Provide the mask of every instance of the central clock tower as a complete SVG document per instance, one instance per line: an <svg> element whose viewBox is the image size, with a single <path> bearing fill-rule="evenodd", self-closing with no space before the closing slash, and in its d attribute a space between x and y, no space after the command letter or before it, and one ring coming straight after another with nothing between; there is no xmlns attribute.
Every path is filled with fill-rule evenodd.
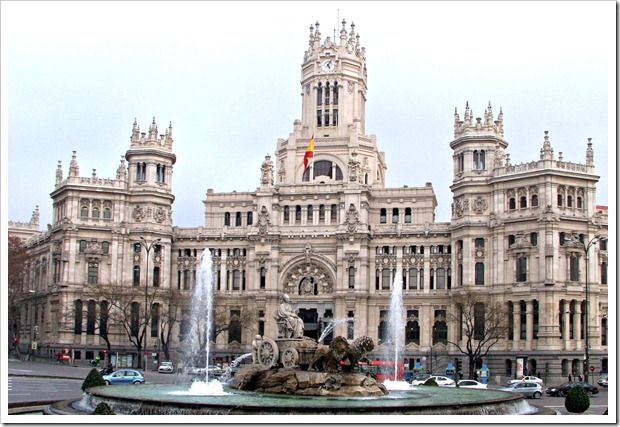
<svg viewBox="0 0 620 427"><path fill-rule="evenodd" d="M343 19L339 44L327 37L322 43L318 22L310 28L309 49L305 52L301 75L302 95L302 127L316 129L315 137L331 137L348 135L350 126L358 133L363 134L365 125L365 109L367 82L365 55L365 48L360 47L359 36L354 33L355 25L351 23L351 30L348 34L345 28L346 23Z"/></svg>
<svg viewBox="0 0 620 427"><path fill-rule="evenodd" d="M377 151L376 136L365 134L365 111L367 84L366 51L360 44L360 37L355 32L355 24L351 23L349 32L345 29L346 23L343 19L338 41L327 37L322 40L318 22L310 27L309 48L304 54L301 72L302 119L295 121L294 130L286 140L280 138L276 152L278 174L275 182L279 185L313 183L353 183L376 188L384 188L386 167L384 153ZM306 169L303 160L314 135L312 161Z"/></svg>

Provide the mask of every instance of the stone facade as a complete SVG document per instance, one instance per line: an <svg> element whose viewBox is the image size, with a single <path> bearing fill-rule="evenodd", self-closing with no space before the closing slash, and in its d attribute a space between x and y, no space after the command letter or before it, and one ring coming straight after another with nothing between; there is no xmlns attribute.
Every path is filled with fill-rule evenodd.
<svg viewBox="0 0 620 427"><path fill-rule="evenodd" d="M568 162L554 155L549 136L545 131L539 159L520 165L510 164L501 111L495 118L490 102L482 118L474 118L467 104L462 119L455 110L453 150L452 221L435 222L436 199L431 182L422 187L385 188L386 161L374 135L365 135L366 59L353 25L346 31L344 23L337 42L321 36L318 23L312 27L301 70L302 120L296 120L288 137L277 141L274 157L268 155L260 166L260 180L254 192L217 193L209 188L204 203L204 224L195 228L173 227L171 213L173 201L172 169L175 162L171 124L161 136L154 118L146 133L134 122L129 149L122 158L115 179L81 176L74 151L66 179L59 161L53 193L54 218L50 228L27 241L31 256L29 289L36 290L24 303L20 344L27 345L32 335L32 325L38 325L39 355L46 356L69 344L82 361L98 354L106 345L88 322L90 309L95 316L98 308L84 300L84 286L126 285L144 288L146 270L150 285L178 292L185 303L178 316L187 318L201 251L212 250L215 274L214 285L218 306L232 318L248 311L258 315L254 324L220 334L211 351L225 362L249 350L256 333L275 337L277 328L273 314L281 294L287 292L306 325L306 335L317 338L330 320L338 320L333 333L352 339L366 334L379 344L371 356L389 358L384 343L393 276L403 274L404 327L407 335L404 359L411 369L417 363L432 371L442 370L459 355L447 341L463 342L456 323L448 321L456 309L451 298L467 286L504 303L511 314L511 330L481 362L489 366L493 378L515 377L521 366L552 381L580 369L584 353L585 273L588 269L590 358L597 371L607 368L606 316L608 304L606 241L591 246L587 263L584 251L567 239L577 233L586 244L597 235L607 235L607 207L597 206L592 142L587 142L585 164ZM120 326L110 325L113 351L129 356L134 350ZM172 327L173 358L180 358L186 325L182 319ZM312 138L314 142L314 156L306 169L303 159ZM157 330L148 336L148 350L157 348ZM138 243L143 238L153 244L151 253ZM18 230L14 223L9 224L10 233ZM143 308L144 298L136 301Z"/></svg>

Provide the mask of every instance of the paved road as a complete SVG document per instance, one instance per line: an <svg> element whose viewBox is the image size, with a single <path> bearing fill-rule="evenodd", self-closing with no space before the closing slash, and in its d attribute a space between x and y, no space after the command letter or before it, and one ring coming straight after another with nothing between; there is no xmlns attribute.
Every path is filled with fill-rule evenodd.
<svg viewBox="0 0 620 427"><path fill-rule="evenodd" d="M84 366L77 366L59 365L52 363L29 362L9 360L8 365L8 403L18 403L42 401L63 400L82 397L81 387L82 383L92 368ZM602 415L608 407L608 390L602 387L600 393L592 397L590 407L584 415ZM527 401L532 404L552 409L561 414L568 414L564 406L564 398L545 396L540 399ZM161 374L150 371L144 374L147 383L180 383L184 378L175 374ZM500 388L495 385L490 385L490 388Z"/></svg>

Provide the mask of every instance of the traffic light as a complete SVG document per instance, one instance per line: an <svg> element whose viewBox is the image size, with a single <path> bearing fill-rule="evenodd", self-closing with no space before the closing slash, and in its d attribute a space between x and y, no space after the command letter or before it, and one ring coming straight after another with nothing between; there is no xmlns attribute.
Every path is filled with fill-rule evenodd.
<svg viewBox="0 0 620 427"><path fill-rule="evenodd" d="M461 360L460 358L456 358L456 372L458 372L460 374L462 371L462 365Z"/></svg>
<svg viewBox="0 0 620 427"><path fill-rule="evenodd" d="M17 345L18 339L19 338L15 337L13 339L13 347L15 347Z"/></svg>

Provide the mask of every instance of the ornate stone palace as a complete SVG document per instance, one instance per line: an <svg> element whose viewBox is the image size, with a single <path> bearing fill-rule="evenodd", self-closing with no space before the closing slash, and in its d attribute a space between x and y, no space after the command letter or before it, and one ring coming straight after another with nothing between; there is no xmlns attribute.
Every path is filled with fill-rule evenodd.
<svg viewBox="0 0 620 427"><path fill-rule="evenodd" d="M370 337L378 344L370 357L389 359L385 345L392 284L396 275L402 275L403 297L404 362L411 370L417 365L440 372L460 356L465 373L467 360L450 342L465 342L453 298L469 287L485 298L501 301L509 314L508 331L477 365L488 365L493 380L536 372L550 381L583 370L585 338L589 337L590 363L598 371L607 369L608 255L606 241L595 236L607 236L607 206L596 206L596 175L591 141L584 142L585 164L555 157L549 134L541 135L541 146L530 163L511 164L501 109L497 116L489 102L482 117L473 117L469 105L454 115L452 211L451 222L435 222L436 197L431 182L422 187L385 188L387 163L375 136L364 133L367 83L366 53L352 24L348 31L344 22L337 41L321 37L318 22L311 30L301 69L301 120L295 120L291 134L276 143L274 155L265 157L255 191L218 193L208 188L204 208L204 224L191 228L172 226L174 149L171 125L160 135L155 119L144 133L134 121L130 145L112 179L80 175L77 154L73 152L67 175L59 161L52 193L53 219L47 230L31 234L26 244L30 255L29 278L25 284L18 335L21 350L45 357L70 347L76 363L85 363L107 348L98 330L105 323L99 316L105 301L94 300L92 289L116 286L138 289L131 314L136 320L152 304L147 350L161 350L160 332L165 320L174 318L169 344L173 361L180 361L187 332L192 289L196 282L201 252L207 247L213 255L216 304L225 325L212 347L213 358L226 362L250 350L255 335L276 336L277 326L273 315L284 292L305 324L304 335L318 338L330 321L336 321L332 336ZM105 327L118 363L135 363L136 351L123 327L106 317ZM164 316L170 295L179 295L183 303ZM304 169L304 156L313 138L314 156ZM22 223L10 222L9 233L30 229ZM152 288L163 291L145 304L145 296ZM594 240L588 252L575 239L587 244Z"/></svg>

